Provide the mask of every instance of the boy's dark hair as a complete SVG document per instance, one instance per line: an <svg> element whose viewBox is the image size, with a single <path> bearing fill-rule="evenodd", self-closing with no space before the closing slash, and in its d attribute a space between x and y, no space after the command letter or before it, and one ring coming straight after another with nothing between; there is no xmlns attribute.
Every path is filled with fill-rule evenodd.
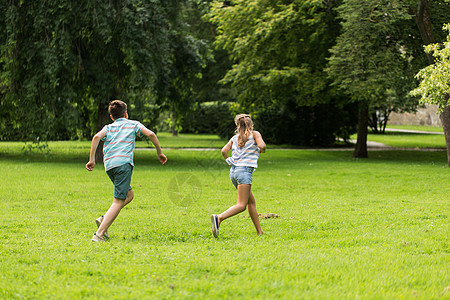
<svg viewBox="0 0 450 300"><path fill-rule="evenodd" d="M127 107L126 103L120 100L113 100L109 105L108 111L113 118L115 120L121 118L125 116L125 112L127 111Z"/></svg>

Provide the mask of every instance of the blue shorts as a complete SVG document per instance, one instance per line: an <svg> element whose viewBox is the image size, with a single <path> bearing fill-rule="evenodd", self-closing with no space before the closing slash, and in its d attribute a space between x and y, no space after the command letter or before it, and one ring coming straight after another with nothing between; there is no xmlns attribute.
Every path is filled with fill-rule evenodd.
<svg viewBox="0 0 450 300"><path fill-rule="evenodd" d="M240 184L252 184L252 176L254 169L253 167L239 166L233 166L232 164L230 171L230 178L233 184L236 188Z"/></svg>
<svg viewBox="0 0 450 300"><path fill-rule="evenodd" d="M131 178L133 170L133 166L130 164L124 164L126 165L119 166L111 169L107 171L107 174L113 183L114 185L114 198L121 199L126 199L127 197L128 191L132 189L130 185L131 181Z"/></svg>

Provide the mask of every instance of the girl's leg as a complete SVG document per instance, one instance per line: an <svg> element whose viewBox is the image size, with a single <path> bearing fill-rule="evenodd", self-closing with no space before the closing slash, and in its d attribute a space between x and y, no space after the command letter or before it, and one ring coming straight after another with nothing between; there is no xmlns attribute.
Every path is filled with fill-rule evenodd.
<svg viewBox="0 0 450 300"><path fill-rule="evenodd" d="M129 190L126 199L122 199L114 198L111 206L105 214L101 223L96 233L97 237L102 237L104 233L111 225L119 214L122 208L130 202L131 202L134 197L134 193L133 190Z"/></svg>
<svg viewBox="0 0 450 300"><path fill-rule="evenodd" d="M245 210L249 200L249 198L251 191L251 185L249 184L239 184L237 188L238 192L238 197L237 204L231 207L227 210L221 214L218 215L219 226L223 220L240 213L244 211Z"/></svg>
<svg viewBox="0 0 450 300"><path fill-rule="evenodd" d="M248 211L254 225L256 229L258 235L262 235L263 233L260 225L259 216L256 209L256 204L255 199L251 191L250 190L250 194L248 202Z"/></svg>

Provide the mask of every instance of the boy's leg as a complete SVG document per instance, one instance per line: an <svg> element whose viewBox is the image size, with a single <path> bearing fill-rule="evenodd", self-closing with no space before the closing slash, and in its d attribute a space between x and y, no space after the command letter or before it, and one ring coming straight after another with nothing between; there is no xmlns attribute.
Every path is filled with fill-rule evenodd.
<svg viewBox="0 0 450 300"><path fill-rule="evenodd" d="M251 184L239 184L237 188L238 192L238 197L237 204L231 207L227 210L218 216L219 225L224 220L230 217L245 211L246 208L249 200L249 198L251 191Z"/></svg>
<svg viewBox="0 0 450 300"><path fill-rule="evenodd" d="M130 203L133 199L134 197L134 193L132 189L130 189L127 194L127 198L125 199L124 206L125 206Z"/></svg>
<svg viewBox="0 0 450 300"><path fill-rule="evenodd" d="M102 237L104 233L111 225L120 212L123 207L132 201L134 197L134 193L133 190L129 190L126 199L122 199L114 198L111 206L105 214L103 218L103 220L98 229L96 233L97 236Z"/></svg>
<svg viewBox="0 0 450 300"><path fill-rule="evenodd" d="M257 231L258 236L259 235L262 235L263 233L260 225L259 216L257 212L255 199L251 191L250 190L250 194L248 202L248 211L254 225Z"/></svg>

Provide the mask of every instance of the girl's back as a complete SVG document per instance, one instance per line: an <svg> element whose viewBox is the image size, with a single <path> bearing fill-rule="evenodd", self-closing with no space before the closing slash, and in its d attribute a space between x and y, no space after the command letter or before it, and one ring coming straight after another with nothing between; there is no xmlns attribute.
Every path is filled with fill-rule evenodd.
<svg viewBox="0 0 450 300"><path fill-rule="evenodd" d="M237 134L231 138L232 144L232 156L227 159L227 163L230 165L239 166L246 166L256 168L258 167L257 163L259 156L260 150L256 142L252 133L248 137L248 138L243 147L239 147L239 134Z"/></svg>

